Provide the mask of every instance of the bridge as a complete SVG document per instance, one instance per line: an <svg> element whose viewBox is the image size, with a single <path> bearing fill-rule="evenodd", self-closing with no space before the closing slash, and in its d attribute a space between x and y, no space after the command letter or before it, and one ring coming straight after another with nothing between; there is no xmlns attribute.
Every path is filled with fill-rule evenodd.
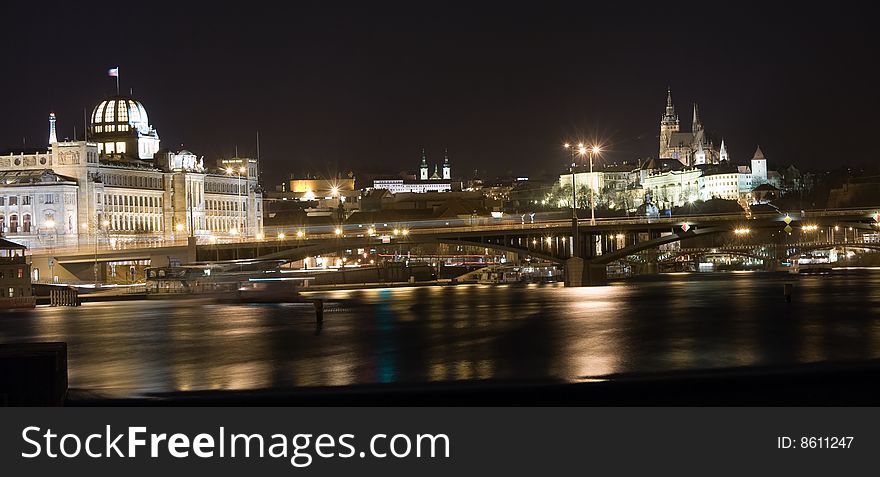
<svg viewBox="0 0 880 477"><path fill-rule="evenodd" d="M200 243L192 238L185 243L125 249L59 250L34 254L34 263L60 266L81 280L88 281L96 262L150 260L153 265L163 265L174 260L184 263L238 260L297 261L309 257L360 248L401 248L424 244L440 244L482 248L550 261L563 265L566 271L566 284L570 286L599 285L606 282L605 269L608 264L667 244L700 237L748 231L753 234L762 231L791 235L817 232L836 225L861 231L876 231L880 215L877 208L867 209L843 209L751 214L746 213L663 217L613 218L599 220L592 226L588 220L578 220L576 227L571 220L546 220L533 223L488 223L477 225L432 226L422 227L417 224L394 231L369 224L349 224L330 231L315 233L307 232L299 236L222 243L216 242Z"/></svg>

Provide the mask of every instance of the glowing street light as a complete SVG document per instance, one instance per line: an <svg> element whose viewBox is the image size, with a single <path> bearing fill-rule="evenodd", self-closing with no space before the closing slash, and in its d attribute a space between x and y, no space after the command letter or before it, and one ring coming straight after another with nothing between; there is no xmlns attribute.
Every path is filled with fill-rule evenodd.
<svg viewBox="0 0 880 477"><path fill-rule="evenodd" d="M265 236L263 232L258 232L256 235L256 239L259 240L263 240Z"/></svg>
<svg viewBox="0 0 880 477"><path fill-rule="evenodd" d="M404 229L400 232L403 233L401 234L405 236L409 234L409 230L408 229Z"/></svg>
<svg viewBox="0 0 880 477"><path fill-rule="evenodd" d="M176 224L175 228L177 232L182 232L184 229L184 225L181 223L177 223L179 224Z"/></svg>
<svg viewBox="0 0 880 477"><path fill-rule="evenodd" d="M395 228L393 231L393 235L397 236L400 232L400 230Z"/></svg>
<svg viewBox="0 0 880 477"><path fill-rule="evenodd" d="M280 240L284 240L285 238L285 234L283 232L279 232L277 235L277 238Z"/></svg>
<svg viewBox="0 0 880 477"><path fill-rule="evenodd" d="M304 234L305 233L301 230L298 230L296 234L297 238L303 238Z"/></svg>
<svg viewBox="0 0 880 477"><path fill-rule="evenodd" d="M371 236L375 234L375 228L371 227L369 227L367 233L368 231L368 235Z"/></svg>
<svg viewBox="0 0 880 477"><path fill-rule="evenodd" d="M335 235L340 236L342 233L342 229L337 227L334 231Z"/></svg>

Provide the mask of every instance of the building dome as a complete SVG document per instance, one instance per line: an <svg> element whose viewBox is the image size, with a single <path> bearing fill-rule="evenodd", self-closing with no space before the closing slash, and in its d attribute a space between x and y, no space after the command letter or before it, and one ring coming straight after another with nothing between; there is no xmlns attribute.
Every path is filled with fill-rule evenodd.
<svg viewBox="0 0 880 477"><path fill-rule="evenodd" d="M127 96L117 95L106 98L95 107L91 116L90 139L97 143L100 155L116 157L124 157L138 159L152 159L154 155L159 149L159 137L155 129L150 125L146 110L138 100Z"/></svg>
<svg viewBox="0 0 880 477"><path fill-rule="evenodd" d="M98 134L106 132L126 132L130 130L134 130L144 133L150 130L147 113L141 102L133 98L124 96L112 96L100 102L95 108L91 117L91 121L94 133Z"/></svg>

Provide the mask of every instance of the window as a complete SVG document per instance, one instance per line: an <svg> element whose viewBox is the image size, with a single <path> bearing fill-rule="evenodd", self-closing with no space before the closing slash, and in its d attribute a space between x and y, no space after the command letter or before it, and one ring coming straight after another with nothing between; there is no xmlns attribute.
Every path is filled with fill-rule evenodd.
<svg viewBox="0 0 880 477"><path fill-rule="evenodd" d="M32 273L33 278L31 279L35 282L38 282L40 274L39 273L39 268L33 268Z"/></svg>
<svg viewBox="0 0 880 477"><path fill-rule="evenodd" d="M45 204L53 204L55 203L54 198L54 194L46 194L45 197Z"/></svg>
<svg viewBox="0 0 880 477"><path fill-rule="evenodd" d="M14 214L10 216L9 228L9 232L12 233L17 233L18 231L18 216Z"/></svg>
<svg viewBox="0 0 880 477"><path fill-rule="evenodd" d="M124 154L126 151L126 146L125 142L117 142L116 145L116 152L120 154Z"/></svg>
<svg viewBox="0 0 880 477"><path fill-rule="evenodd" d="M114 117L115 107L116 101L109 101L104 112L104 122L106 123L114 121Z"/></svg>
<svg viewBox="0 0 880 477"><path fill-rule="evenodd" d="M24 273L23 268L18 268L17 271L17 278L21 279L22 277L23 279Z"/></svg>
<svg viewBox="0 0 880 477"><path fill-rule="evenodd" d="M18 197L16 196L10 196L9 199L9 205L18 205Z"/></svg>
<svg viewBox="0 0 880 477"><path fill-rule="evenodd" d="M30 205L31 203L31 197L28 195L22 197L22 205Z"/></svg>
<svg viewBox="0 0 880 477"><path fill-rule="evenodd" d="M114 154L115 152L115 147L114 143L106 143L105 146L105 152L108 154Z"/></svg>
<svg viewBox="0 0 880 477"><path fill-rule="evenodd" d="M25 214L22 216L23 222L23 224L22 229L23 233L30 233L31 231L31 215L29 214Z"/></svg>
<svg viewBox="0 0 880 477"><path fill-rule="evenodd" d="M14 289L13 287L9 287L8 290L8 297L14 297Z"/></svg>

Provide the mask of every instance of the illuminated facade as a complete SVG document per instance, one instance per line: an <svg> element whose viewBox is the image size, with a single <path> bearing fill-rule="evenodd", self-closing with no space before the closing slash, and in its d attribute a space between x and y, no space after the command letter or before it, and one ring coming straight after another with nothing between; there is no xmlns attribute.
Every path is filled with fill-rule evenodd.
<svg viewBox="0 0 880 477"><path fill-rule="evenodd" d="M723 160L727 160L727 153L722 140L722 149L717 149L705 130L700 118L698 106L694 104L692 124L692 130L688 132L680 130L680 122L672 101L671 91L668 91L666 108L660 122L659 149L659 159L676 159L686 166L691 166L707 164L718 164Z"/></svg>
<svg viewBox="0 0 880 477"><path fill-rule="evenodd" d="M442 173L439 165L435 164L433 174L429 175L429 166L427 160L427 156L424 148L421 148L421 160L419 170L419 180L409 180L393 178L378 179L374 180L372 189L383 189L387 190L393 194L406 193L448 192L452 190L451 177L451 165L449 159L448 150L444 150L444 160L442 164Z"/></svg>
<svg viewBox="0 0 880 477"><path fill-rule="evenodd" d="M76 244L94 240L132 241L181 239L190 236L255 235L262 230L262 192L257 182L258 165L255 159L235 158L222 161L212 168L206 167L203 159L188 151L160 151L158 133L148 122L146 110L138 100L123 96L113 96L99 103L92 113L89 139L85 141L58 141L55 134L55 114L50 115L49 144L45 151L29 151L0 156L0 227L5 235L31 248Z"/></svg>

